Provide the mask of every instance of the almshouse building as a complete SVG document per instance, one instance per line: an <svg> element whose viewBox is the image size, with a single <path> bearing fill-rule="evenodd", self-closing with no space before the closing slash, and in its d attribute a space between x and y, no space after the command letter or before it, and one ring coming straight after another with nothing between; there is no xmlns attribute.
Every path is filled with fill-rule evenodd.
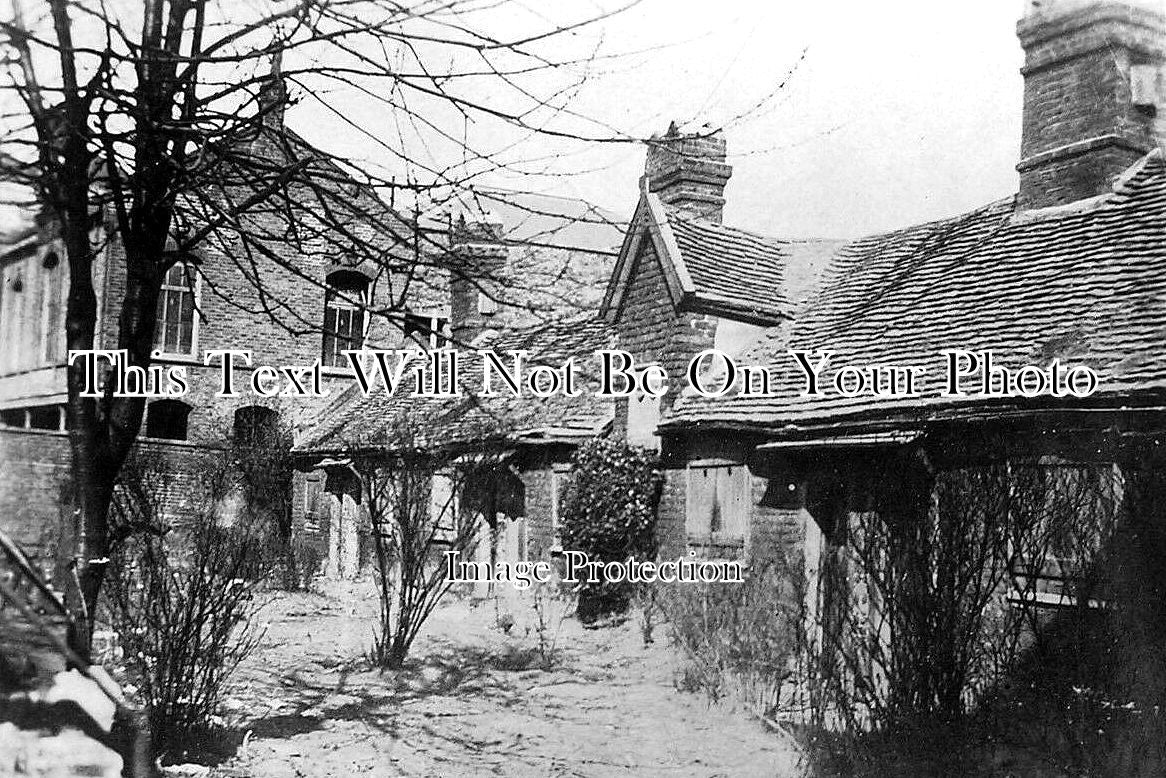
<svg viewBox="0 0 1166 778"><path fill-rule="evenodd" d="M231 153L274 167L306 165L305 182L282 202L252 206L240 219L248 246L213 232L167 271L158 304L153 365L186 370L188 390L179 397L149 399L137 448L179 475L168 489L168 509L180 516L202 457L215 456L228 441L260 433L293 436L354 383L345 350L435 347L462 341L501 321L538 320L549 310L565 311L563 300L597 300L620 230L611 217L578 200L491 190L463 193L467 208L498 214L489 234L477 235L451 212L438 219L401 214L368 186L361 185L282 122L288 93L277 72L260 93L262 107L253 132L239 139ZM50 549L72 515L68 475L71 458L65 427L65 369L64 322L69 270L53 222L29 212L24 225L4 238L0 267L0 499L4 528L29 547ZM93 266L98 310L94 349L116 349L124 263L112 223L96 222L93 242L102 248ZM258 366L310 366L318 362L323 397L259 396L249 388ZM222 360L233 359L237 397L219 396ZM510 285L538 288L542 272L559 283L559 289L525 293L516 303ZM191 233L202 226L194 204L175 228ZM250 351L250 357L216 357L205 365L207 352L230 349ZM303 530L304 495L297 485L294 519ZM321 532L307 533L326 550L329 545L327 521ZM449 271L454 262L467 265L463 277ZM313 213L329 212L330 221L315 219ZM345 250L358 242L364 251Z"/></svg>
<svg viewBox="0 0 1166 778"><path fill-rule="evenodd" d="M1164 307L1159 288L1166 256L1161 104L1166 98L1164 17L1144 2L1062 2L1033 3L1017 29L1026 54L1019 192L964 215L856 240L788 240L754 234L722 223L726 184L731 177L724 138L716 133L683 134L674 127L650 142L638 201L598 310L608 334L642 366L660 364L673 378L667 395L614 402L610 421L589 430L659 449L668 472L657 523L662 555L691 552L717 556L793 556L813 581L846 552L850 525L889 497L871 487L927 488L915 469L1022 458L1072 468L1079 464L1144 467L1159 438ZM944 351L993 354L995 368L1016 376L1023 366L1087 366L1099 378L1098 390L1087 397L941 396ZM930 372L917 391L901 397L877 396L871 391L808 397L790 349L833 353L823 381L843 366L917 365ZM735 391L710 399L680 389L688 360L704 349L715 349L741 363L767 366L770 384L766 393ZM551 493L523 508L524 520L551 527L557 518L534 507L555 504ZM1045 581L1027 596L1065 603L1063 586ZM334 411L349 419L377 417L367 400ZM300 451L309 452L325 439L309 435ZM567 446L552 465L563 472Z"/></svg>
<svg viewBox="0 0 1166 778"><path fill-rule="evenodd" d="M1072 3L1035 3L1017 28L1026 53L1022 151L1019 193L960 216L848 242L832 253L816 291L792 322L770 327L738 361L770 366L771 392L704 398L691 393L678 399L659 429L672 478L662 524L673 548L713 539L715 545L762 545L778 531L802 551L810 571L847 540L847 522L872 504L871 486L921 457L933 466L1019 456L1101 461L1152 469L1160 435L1166 312L1161 286L1166 268L1166 126L1158 112L1166 97L1166 18L1142 5L1118 2ZM993 352L996 368L1016 374L1024 365L1088 365L1100 380L1090 397L942 396L946 351ZM829 386L820 396L805 396L805 379L789 350L832 353L823 382L842 366L919 365L930 371L915 396L877 396L872 388L849 397ZM755 267L773 263L769 250L749 253ZM715 512L701 484L716 479ZM657 298L668 288L657 282Z"/></svg>

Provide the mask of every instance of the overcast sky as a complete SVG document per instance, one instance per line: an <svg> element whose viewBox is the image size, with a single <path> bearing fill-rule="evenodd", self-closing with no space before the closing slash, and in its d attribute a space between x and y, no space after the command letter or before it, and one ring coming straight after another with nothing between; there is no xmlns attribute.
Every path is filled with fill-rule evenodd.
<svg viewBox="0 0 1166 778"><path fill-rule="evenodd" d="M664 130L670 117L719 122L746 109L778 84L805 48L806 56L776 101L768 109L730 128L727 137L734 174L727 191L726 222L771 234L794 237L852 237L958 213L1015 192L1020 131L1022 54L1014 30L1024 6L1020 0L826 0L811 2L740 0L650 0L608 24L611 45L635 45L636 41L681 42L648 58L635 69L607 77L597 101L626 106L634 128L642 133ZM635 203L635 182L643 167L643 148L622 148L610 153L609 168L572 181L579 195L626 213Z"/></svg>
<svg viewBox="0 0 1166 778"><path fill-rule="evenodd" d="M1021 0L648 0L603 24L604 50L619 52L664 45L660 50L613 63L592 79L575 104L579 110L642 136L665 130L671 118L718 126L749 109L776 89L805 50L805 57L777 97L742 121L730 123L727 136L734 173L727 191L727 222L782 237L850 237L959 213L1015 192L1020 127L1022 55L1014 30L1024 6ZM577 195L622 214L631 213L643 164L643 146L607 146L570 157L569 164L591 172L542 183L540 190ZM530 14L568 7L527 0ZM305 118L307 107L288 116L294 127Z"/></svg>
<svg viewBox="0 0 1166 778"><path fill-rule="evenodd" d="M734 174L727 190L726 222L780 237L852 237L962 212L1015 192L1020 127L1022 55L1014 31L1023 0L643 0L636 7L553 45L586 49L602 39L602 53L653 51L600 63L571 108L641 138L666 129L670 120L725 127ZM634 207L644 154L643 145L610 144L578 149L554 163L554 172L587 171L554 178L514 183L514 187L581 197L626 217ZM376 145L348 131L338 112L389 135L393 123L381 104L326 109L308 97L288 111L288 124L319 145L344 154ZM552 18L578 18L622 0L522 0L497 7L493 27L519 36ZM524 147L530 158L540 158L550 142L536 137ZM367 161L396 176L390 165L370 155ZM505 179L485 179L484 184L509 185Z"/></svg>

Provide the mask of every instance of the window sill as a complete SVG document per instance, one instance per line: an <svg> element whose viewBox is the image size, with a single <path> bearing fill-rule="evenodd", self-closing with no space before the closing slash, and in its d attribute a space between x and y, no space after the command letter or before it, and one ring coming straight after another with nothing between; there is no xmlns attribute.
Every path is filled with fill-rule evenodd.
<svg viewBox="0 0 1166 778"><path fill-rule="evenodd" d="M175 363L200 366L205 365L196 354L168 353L160 353L151 356L154 363Z"/></svg>
<svg viewBox="0 0 1166 778"><path fill-rule="evenodd" d="M686 537L687 545L706 546L733 547L743 548L745 545L745 540L743 536L729 535L723 535L716 533L699 535L690 533Z"/></svg>
<svg viewBox="0 0 1166 778"><path fill-rule="evenodd" d="M1009 604L1017 607L1026 606L1055 609L1075 608L1080 607L1077 598L1069 595L1052 592L1014 592L1005 597ZM1100 610L1110 608L1110 603L1104 600L1090 599L1085 607L1091 610Z"/></svg>
<svg viewBox="0 0 1166 778"><path fill-rule="evenodd" d="M170 445L192 448L218 448L217 446L211 446L186 439L178 439L155 437L151 437L144 435L140 435L137 442L142 443Z"/></svg>

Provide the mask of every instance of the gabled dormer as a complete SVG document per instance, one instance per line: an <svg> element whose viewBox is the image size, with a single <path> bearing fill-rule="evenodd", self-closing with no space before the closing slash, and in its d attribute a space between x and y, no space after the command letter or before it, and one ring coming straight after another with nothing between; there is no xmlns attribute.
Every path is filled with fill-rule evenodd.
<svg viewBox="0 0 1166 778"><path fill-rule="evenodd" d="M792 315L792 304L784 289L784 269L790 254L789 243L727 226L676 205L668 205L650 186L651 179L646 174L641 180L640 199L619 254L602 307L602 314L611 324L619 322L639 273L660 273L660 298L668 300L676 313L691 312L727 318L741 323L764 326L778 324Z"/></svg>
<svg viewBox="0 0 1166 778"><path fill-rule="evenodd" d="M791 251L788 243L723 225L724 187L731 175L724 139L719 133L681 134L673 124L666 135L651 140L636 210L627 230L601 308L602 317L615 328L621 348L631 353L640 364L660 364L670 376L670 390L658 405L643 407L645 401L634 401L617 412L617 430L622 424L632 442L649 443L660 416L667 413L681 386L688 362L699 352L714 347L735 356L757 340L769 329L791 318L793 306L785 292L785 269Z"/></svg>

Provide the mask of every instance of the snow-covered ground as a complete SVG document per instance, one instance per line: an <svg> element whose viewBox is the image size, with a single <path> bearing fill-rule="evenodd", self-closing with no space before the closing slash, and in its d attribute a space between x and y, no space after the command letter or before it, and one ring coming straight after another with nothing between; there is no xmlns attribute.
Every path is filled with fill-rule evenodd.
<svg viewBox="0 0 1166 778"><path fill-rule="evenodd" d="M795 747L742 714L710 707L703 698L677 691L671 684L676 658L661 627L655 643L645 649L636 623L587 631L572 619L563 620L557 632L558 657L549 671L541 668L533 607L527 602L512 602L514 624L506 634L497 627L496 606L451 600L434 613L403 672L379 672L362 659L376 623L377 603L372 588L355 585L329 595L281 595L262 612L269 627L262 647L240 670L227 705L250 736L233 759L214 770L217 774L274 778L368 775L383 776L733 776L739 778L801 775Z"/></svg>

